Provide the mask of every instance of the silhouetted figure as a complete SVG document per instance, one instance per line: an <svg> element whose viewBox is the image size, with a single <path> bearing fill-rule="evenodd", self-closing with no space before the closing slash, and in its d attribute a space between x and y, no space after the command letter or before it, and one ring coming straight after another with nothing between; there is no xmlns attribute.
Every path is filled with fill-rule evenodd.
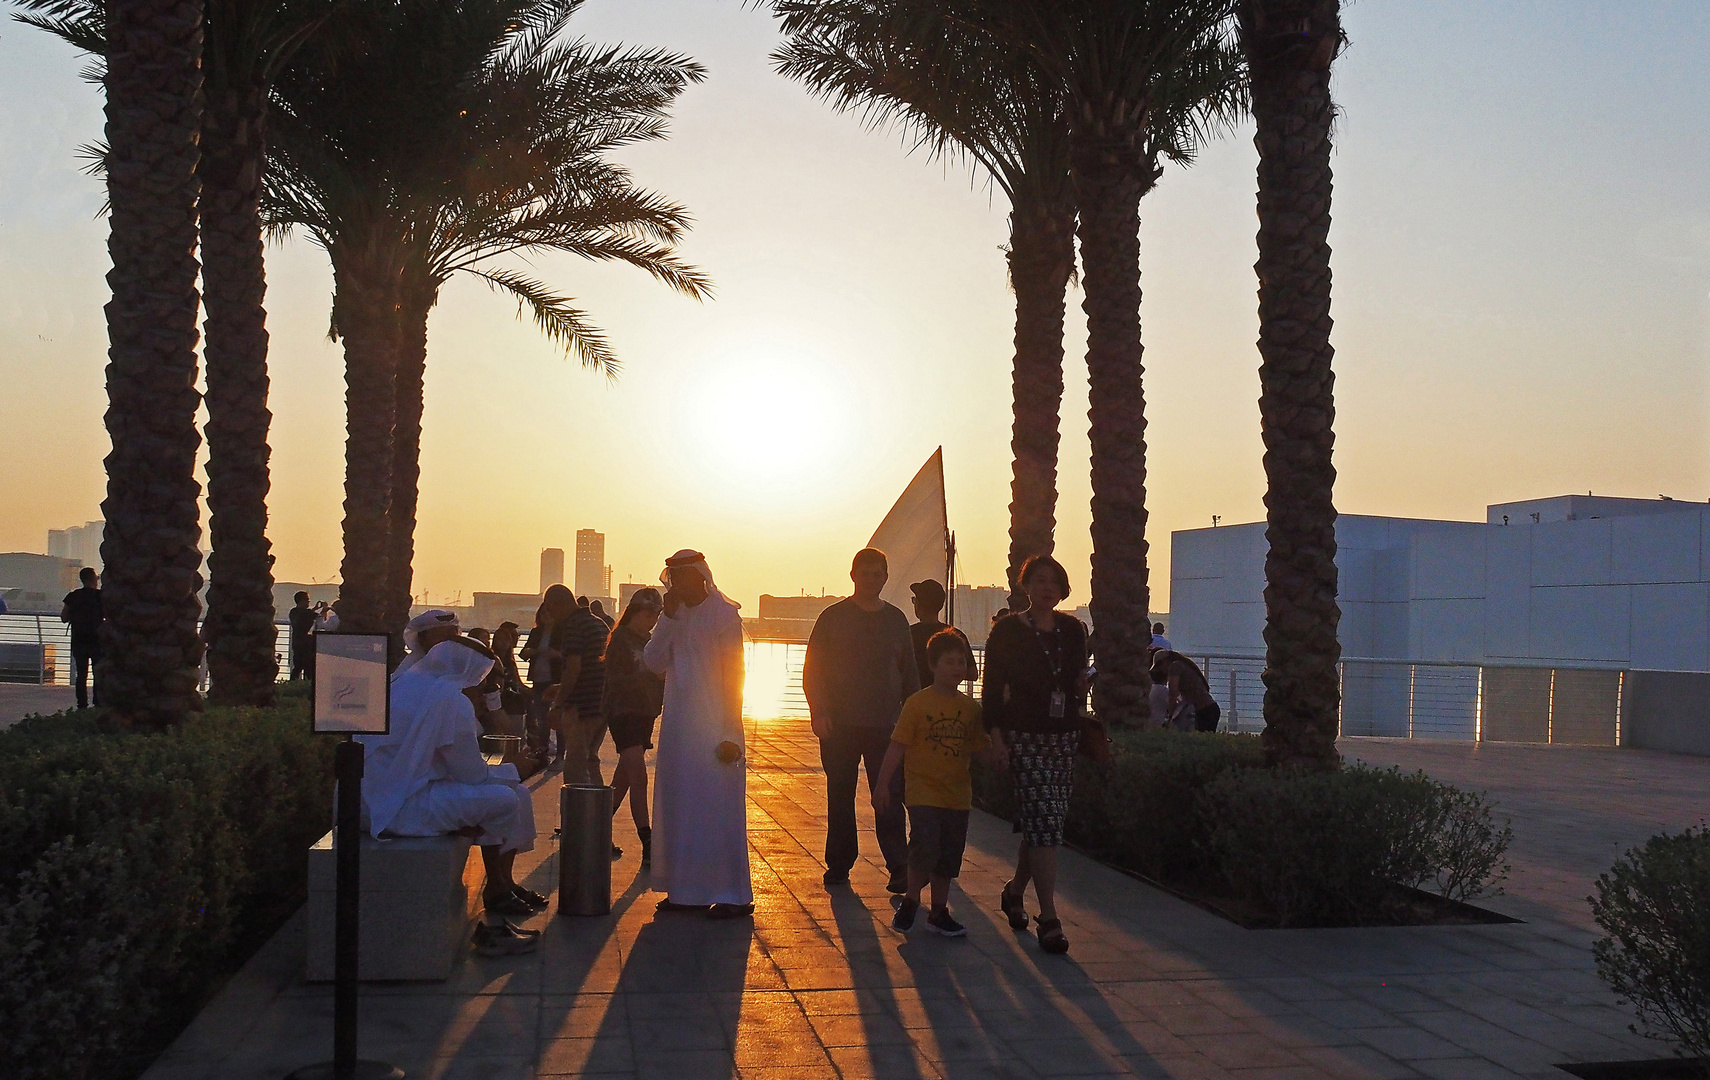
<svg viewBox="0 0 1710 1080"><path fill-rule="evenodd" d="M600 620L607 626L608 630L614 627L614 621L610 615L606 612L602 601L598 600L593 600L589 603L588 608L593 615Z"/></svg>
<svg viewBox="0 0 1710 1080"><path fill-rule="evenodd" d="M76 706L80 709L90 707L90 668L100 660L100 630L104 617L97 572L93 568L83 567L78 574L82 587L67 594L63 601L59 620L70 625L71 649ZM100 705L99 682L97 678L93 695L94 704Z"/></svg>
<svg viewBox="0 0 1710 1080"><path fill-rule="evenodd" d="M870 794L874 792L902 703L920 687L907 617L879 596L889 576L886 554L870 547L855 553L850 574L855 595L825 609L812 630L803 669L803 684L827 782L828 814L824 882L827 886L845 885L859 852L855 811L856 781L864 766ZM884 812L875 814L875 832L889 875L888 891L901 894L907 890L907 850L906 821L900 790L895 790Z"/></svg>
<svg viewBox="0 0 1710 1080"><path fill-rule="evenodd" d="M1006 748L1016 799L1015 831L1021 834L1015 874L1003 890L999 903L1013 929L1026 929L1025 890L1031 880L1039 903L1037 937L1046 952L1063 953L1069 946L1055 909L1057 858L1069 801L1089 679L1086 629L1076 618L1055 610L1070 591L1066 570L1051 556L1035 555L1024 563L1017 582L1030 601L1028 609L1007 616L993 628L987 644L982 704L985 720L999 754Z"/></svg>
<svg viewBox="0 0 1710 1080"><path fill-rule="evenodd" d="M305 591L298 591L294 596L294 606L287 612L287 619L290 629L290 676L292 680L313 678L314 643L313 638L318 620L317 612L311 607L309 594Z"/></svg>
<svg viewBox="0 0 1710 1080"><path fill-rule="evenodd" d="M933 683L932 670L927 659L927 644L939 632L950 629L966 643L965 634L941 620L940 615L947 598L944 587L935 580L929 579L909 585L916 622L909 628L916 661L918 682L923 688ZM972 654L970 649L969 678L976 677L972 665Z"/></svg>
<svg viewBox="0 0 1710 1080"><path fill-rule="evenodd" d="M633 593L625 610L609 638L604 656L605 678L602 711L619 757L612 779L614 816L627 793L634 823L642 844L641 865L651 865L652 837L645 752L653 747L654 724L662 709L664 680L644 664L644 650L661 615L663 602L659 591L645 587Z"/></svg>

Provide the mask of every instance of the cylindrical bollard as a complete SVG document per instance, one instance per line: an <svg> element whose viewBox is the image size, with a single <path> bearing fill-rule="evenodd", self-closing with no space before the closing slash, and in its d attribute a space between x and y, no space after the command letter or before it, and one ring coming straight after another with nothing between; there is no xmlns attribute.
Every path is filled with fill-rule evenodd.
<svg viewBox="0 0 1710 1080"><path fill-rule="evenodd" d="M604 785L564 784L561 793L561 838L559 856L560 889L558 910L560 915L607 915L611 909L612 788Z"/></svg>

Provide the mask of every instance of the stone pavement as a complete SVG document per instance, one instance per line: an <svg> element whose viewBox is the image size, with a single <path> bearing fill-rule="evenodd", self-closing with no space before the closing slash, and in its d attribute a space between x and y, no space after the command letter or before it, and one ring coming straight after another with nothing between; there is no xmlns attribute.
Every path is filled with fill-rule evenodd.
<svg viewBox="0 0 1710 1080"><path fill-rule="evenodd" d="M892 932L882 869L869 860L856 866L852 888L827 891L820 882L825 807L816 746L803 721L763 721L750 734L750 830L758 910L752 922L712 923L697 916L655 913L624 812L617 837L631 852L614 866L614 911L609 918L537 918L546 932L536 955L497 961L469 956L447 983L365 986L362 1001L362 1050L428 1080L505 1080L568 1075L677 1080L786 1077L796 1080L1011 1080L1056 1076L1225 1077L1567 1077L1553 1063L1661 1056L1667 1050L1627 1033L1629 1018L1594 976L1589 932L1545 873L1553 865L1569 883L1587 855L1570 849L1576 831L1604 858L1597 826L1617 799L1627 819L1680 825L1673 805L1652 807L1649 759L1554 749L1548 758L1524 759L1536 774L1506 781L1501 754L1434 760L1516 798L1516 894L1492 906L1540 916L1516 925L1249 932L1070 852L1063 857L1061 911L1074 951L1064 958L1043 955L1030 935L1011 933L995 905L1014 847L1007 825L976 813L964 875L951 907L971 930L964 940ZM303 984L300 915L236 978L147 1075L147 1080L277 1080L293 1067L326 1057L330 1041L330 989ZM544 841L528 863L530 886L545 892L556 882L554 847ZM1412 762L1420 746L1385 747L1361 739L1359 757ZM558 781L538 785L537 814L551 831ZM1546 780L1552 786L1529 803L1519 797ZM1688 764L1702 785L1710 762ZM1591 794L1552 800L1554 788Z"/></svg>
<svg viewBox="0 0 1710 1080"><path fill-rule="evenodd" d="M1515 834L1509 857L1513 867L1504 895L1484 905L1527 921L1554 920L1595 933L1587 897L1594 892L1594 881L1620 855L1658 833L1699 825L1710 815L1710 759L1645 750L1508 743L1465 743L1383 738L1343 739L1338 746L1347 759L1423 770L1435 778L1469 790L1488 792L1502 816L1511 817Z"/></svg>
<svg viewBox="0 0 1710 1080"><path fill-rule="evenodd" d="M27 716L34 714L49 714L69 709L75 705L75 690L69 686L0 683L0 730L8 727Z"/></svg>

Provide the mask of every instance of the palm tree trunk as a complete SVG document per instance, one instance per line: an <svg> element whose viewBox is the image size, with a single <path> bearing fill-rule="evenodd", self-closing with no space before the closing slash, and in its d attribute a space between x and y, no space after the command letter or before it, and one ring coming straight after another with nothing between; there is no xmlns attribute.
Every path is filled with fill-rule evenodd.
<svg viewBox="0 0 1710 1080"><path fill-rule="evenodd" d="M1019 203L1011 215L1010 276L1016 299L1015 350L1013 374L1012 491L1008 580L1012 607L1026 602L1016 579L1027 557L1053 552L1061 402L1063 391L1065 292L1074 267L1074 211L1044 205Z"/></svg>
<svg viewBox="0 0 1710 1080"><path fill-rule="evenodd" d="M1329 231L1332 187L1330 66L1341 42L1338 0L1248 0L1241 21L1251 69L1252 105L1257 127L1258 177L1261 416L1267 489L1265 730L1263 741L1272 763L1335 767L1340 693L1333 448L1334 405Z"/></svg>
<svg viewBox="0 0 1710 1080"><path fill-rule="evenodd" d="M1088 333L1087 360L1089 375L1093 552L1091 594L1094 648L1099 673L1094 692L1095 711L1109 724L1139 723L1149 716L1150 679L1146 651L1150 644L1146 480L1145 410L1140 329L1139 202L1156 180L1157 170L1138 165L1124 149L1092 140L1076 147L1074 168Z"/></svg>
<svg viewBox="0 0 1710 1080"><path fill-rule="evenodd" d="M198 450L196 377L198 136L201 119L202 0L113 0L107 5L106 124L112 299L106 307L110 344L106 425L111 440L103 542L105 622L98 676L104 701L122 722L161 728L200 708L196 687L202 645L197 633L201 576L199 489L194 470Z"/></svg>
<svg viewBox="0 0 1710 1080"><path fill-rule="evenodd" d="M400 309L400 347L396 380L396 403L392 453L391 506L389 514L389 553L386 626L389 633L402 634L412 604L414 535L419 490L420 454L428 315L436 299L436 292L410 288Z"/></svg>
<svg viewBox="0 0 1710 1080"><path fill-rule="evenodd" d="M268 337L264 304L266 284L259 206L264 149L265 98L261 87L241 87L211 95L204 118L202 167L201 232L206 310L205 342L210 537L208 609L203 635L209 649L210 699L218 703L265 706L272 702L277 673L271 546L267 536L269 478Z"/></svg>
<svg viewBox="0 0 1710 1080"><path fill-rule="evenodd" d="M334 320L345 346L347 397L346 491L343 527L344 552L337 609L341 632L386 633L389 578L389 522L395 407L395 381L400 347L397 273L371 259L354 266L355 259L335 260Z"/></svg>

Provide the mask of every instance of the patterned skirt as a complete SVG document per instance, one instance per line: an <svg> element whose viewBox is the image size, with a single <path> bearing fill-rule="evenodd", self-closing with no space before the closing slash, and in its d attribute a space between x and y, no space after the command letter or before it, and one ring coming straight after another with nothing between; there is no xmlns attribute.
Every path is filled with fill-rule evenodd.
<svg viewBox="0 0 1710 1080"><path fill-rule="evenodd" d="M1056 733L1005 732L1009 739L1009 763L1015 789L1017 811L1014 829L1030 847L1057 846L1063 842L1063 829L1071 792L1073 772L1080 737L1077 731Z"/></svg>

